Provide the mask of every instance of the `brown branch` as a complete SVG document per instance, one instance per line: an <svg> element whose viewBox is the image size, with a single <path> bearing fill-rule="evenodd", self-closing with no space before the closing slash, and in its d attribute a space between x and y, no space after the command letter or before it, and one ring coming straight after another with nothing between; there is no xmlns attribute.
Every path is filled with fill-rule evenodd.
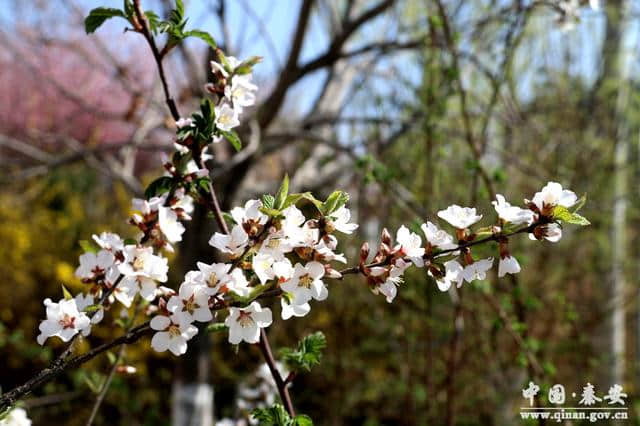
<svg viewBox="0 0 640 426"><path fill-rule="evenodd" d="M140 31L148 42L154 57L156 63L163 88L166 102L173 118L176 122L180 117L175 101L171 96L162 63L162 57L156 45L155 40L149 29L148 22L142 11L140 4L140 0L134 0L134 10L140 26Z"/></svg>
<svg viewBox="0 0 640 426"><path fill-rule="evenodd" d="M115 374L119 362L123 355L125 347L123 344L120 348L117 356L101 389L99 394L96 399L94 404L89 418L87 421L86 426L91 426L97 414L99 409L102 404Z"/></svg>
<svg viewBox="0 0 640 426"><path fill-rule="evenodd" d="M287 411L291 417L295 417L295 412L290 395L288 391L287 382L283 380L281 375L277 368L266 333L264 329L260 329L260 337L259 346L275 382L282 401Z"/></svg>

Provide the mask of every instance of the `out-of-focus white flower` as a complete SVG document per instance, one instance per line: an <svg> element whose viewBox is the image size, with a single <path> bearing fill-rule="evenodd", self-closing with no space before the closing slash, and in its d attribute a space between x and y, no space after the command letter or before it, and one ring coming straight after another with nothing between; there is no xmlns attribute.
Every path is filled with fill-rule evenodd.
<svg viewBox="0 0 640 426"><path fill-rule="evenodd" d="M446 221L458 229L465 229L479 221L482 217L482 215L478 215L475 208L463 207L453 204L446 209L442 210L437 213L438 217Z"/></svg>
<svg viewBox="0 0 640 426"><path fill-rule="evenodd" d="M223 102L220 106L215 106L215 123L218 129L225 131L229 131L236 127L240 124L238 116L239 112L237 109L235 109L227 103Z"/></svg>
<svg viewBox="0 0 640 426"><path fill-rule="evenodd" d="M190 118L180 118L180 119L176 121L176 127L180 129L186 127L191 127L193 123L193 120Z"/></svg>
<svg viewBox="0 0 640 426"><path fill-rule="evenodd" d="M534 220L534 212L528 209L523 209L517 206L513 206L505 200L504 196L496 193L496 201L491 201L500 219L502 220L516 225L525 223L530 225Z"/></svg>
<svg viewBox="0 0 640 426"><path fill-rule="evenodd" d="M39 326L40 333L37 337L37 342L42 346L47 338L57 336L65 342L67 342L80 331L84 335L88 335L90 328L90 320L86 314L78 310L75 299L61 300L57 303L53 302L48 298L43 301L46 308L46 320L42 321Z"/></svg>
<svg viewBox="0 0 640 426"><path fill-rule="evenodd" d="M244 308L239 308L231 307L229 316L225 319L225 324L229 329L229 342L233 344L238 344L242 341L249 343L256 343L259 341L260 329L268 327L272 322L272 311L268 308L262 308L259 303L254 301L248 306Z"/></svg>
<svg viewBox="0 0 640 426"><path fill-rule="evenodd" d="M151 320L150 325L152 329L157 331L152 338L151 345L154 350L158 352L163 352L167 350L171 351L174 355L179 356L185 353L187 349L187 342L196 335L198 331L196 327L190 324L185 323L181 324L177 320L175 321L167 316L163 315L157 315Z"/></svg>
<svg viewBox="0 0 640 426"><path fill-rule="evenodd" d="M15 407L9 412L4 419L0 420L0 426L32 426L32 421L28 417L26 412L23 408Z"/></svg>
<svg viewBox="0 0 640 426"><path fill-rule="evenodd" d="M166 207L160 207L158 210L158 222L160 229L169 243L173 243L181 241L185 228L178 218L178 214L173 209Z"/></svg>
<svg viewBox="0 0 640 426"><path fill-rule="evenodd" d="M93 235L92 238L102 249L115 253L122 250L124 247L124 243L121 237L114 233L107 232L103 232L99 235Z"/></svg>
<svg viewBox="0 0 640 426"><path fill-rule="evenodd" d="M238 112L242 112L243 108L253 105L256 99L255 91L259 88L251 82L251 75L235 75L232 79L231 85L226 85L224 93L226 98L231 101L234 107Z"/></svg>

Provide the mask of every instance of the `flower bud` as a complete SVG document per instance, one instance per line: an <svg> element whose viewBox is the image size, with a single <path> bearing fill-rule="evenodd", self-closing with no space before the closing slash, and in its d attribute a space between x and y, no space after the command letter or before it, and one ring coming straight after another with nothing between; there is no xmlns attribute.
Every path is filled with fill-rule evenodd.
<svg viewBox="0 0 640 426"><path fill-rule="evenodd" d="M342 274L338 271L334 269L330 266L329 265L325 265L325 277L327 277L333 279L342 279Z"/></svg>
<svg viewBox="0 0 640 426"><path fill-rule="evenodd" d="M392 239L391 235L387 229L388 228L383 228L381 235L381 242L387 246L391 246L392 244Z"/></svg>
<svg viewBox="0 0 640 426"><path fill-rule="evenodd" d="M364 242L361 247L360 252L360 262L361 264L365 263L369 255L370 251L369 245L368 242Z"/></svg>

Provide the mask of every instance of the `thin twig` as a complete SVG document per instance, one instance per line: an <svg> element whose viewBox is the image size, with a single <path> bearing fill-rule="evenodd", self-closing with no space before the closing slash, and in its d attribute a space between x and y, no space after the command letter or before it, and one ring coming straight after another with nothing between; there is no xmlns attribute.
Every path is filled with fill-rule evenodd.
<svg viewBox="0 0 640 426"><path fill-rule="evenodd" d="M99 393L93 406L92 411L88 420L87 421L86 426L91 426L102 404L115 374L118 364L124 353L125 347L126 346L122 345L119 350L115 360L103 385Z"/></svg>
<svg viewBox="0 0 640 426"><path fill-rule="evenodd" d="M260 332L260 337L259 346L276 384L278 391L287 411L291 417L295 417L295 412L290 395L288 391L287 383L282 378L280 373L277 368L272 352L265 330L261 327Z"/></svg>

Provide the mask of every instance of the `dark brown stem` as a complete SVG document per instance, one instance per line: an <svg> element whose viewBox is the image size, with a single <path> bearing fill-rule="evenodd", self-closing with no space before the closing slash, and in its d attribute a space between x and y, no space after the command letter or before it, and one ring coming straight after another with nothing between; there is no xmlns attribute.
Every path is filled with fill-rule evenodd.
<svg viewBox="0 0 640 426"><path fill-rule="evenodd" d="M85 353L66 360L58 364L52 362L51 366L42 370L35 376L25 383L4 394L0 395L0 411L2 411L16 402L23 397L42 385L49 382L70 368L78 366L94 358L100 354L120 345L133 343L143 336L150 332L149 322L145 322L127 333L112 341L101 345Z"/></svg>
<svg viewBox="0 0 640 426"><path fill-rule="evenodd" d="M178 120L180 116L175 102L171 96L167 81L165 75L162 60L163 56L159 51L156 45L154 38L149 29L148 22L142 11L140 4L140 0L134 0L134 10L140 25L140 30L147 41L152 51L158 70L165 95L165 99L174 120Z"/></svg>
<svg viewBox="0 0 640 426"><path fill-rule="evenodd" d="M281 399L287 411L292 418L296 415L288 390L287 383L282 378L279 371L277 369L270 345L265 331L261 328L259 346L276 384Z"/></svg>

